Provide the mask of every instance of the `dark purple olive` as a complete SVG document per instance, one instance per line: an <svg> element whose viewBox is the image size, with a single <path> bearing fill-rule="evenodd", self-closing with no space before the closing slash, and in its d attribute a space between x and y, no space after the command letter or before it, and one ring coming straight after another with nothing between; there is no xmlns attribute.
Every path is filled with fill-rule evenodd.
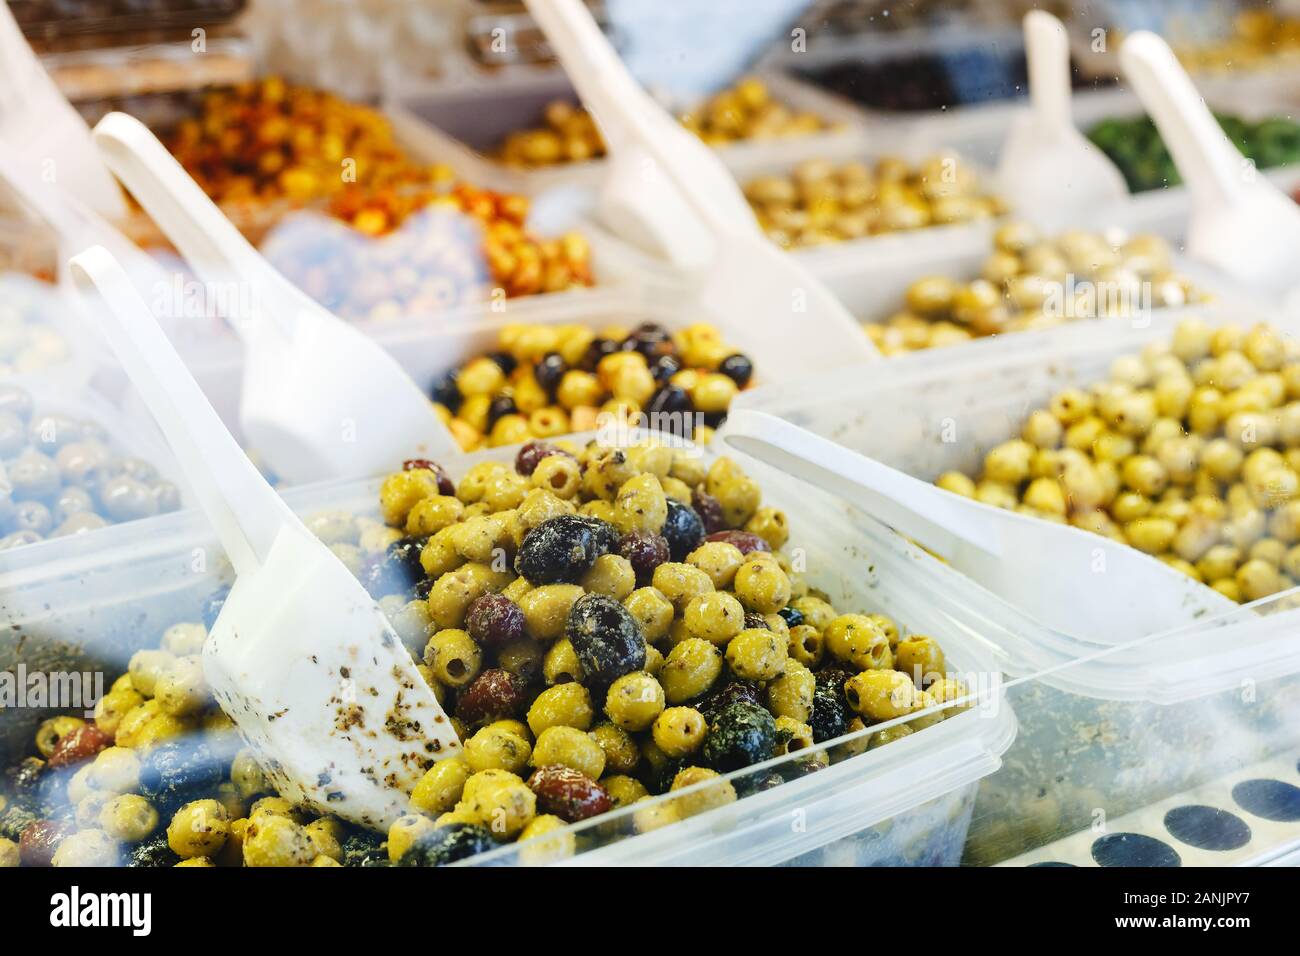
<svg viewBox="0 0 1300 956"><path fill-rule="evenodd" d="M459 409L462 398L457 382L459 370L455 369L448 373L435 384L430 395L434 401L443 405L454 413Z"/></svg>
<svg viewBox="0 0 1300 956"><path fill-rule="evenodd" d="M568 369L563 357L558 352L549 352L534 367L534 375L539 385L549 393L553 393L558 386L563 376Z"/></svg>
<svg viewBox="0 0 1300 956"><path fill-rule="evenodd" d="M628 560L634 570L638 586L645 586L650 583L654 570L661 564L668 562L672 556L668 541L663 536L641 531L633 531L623 536L619 543L619 554Z"/></svg>
<svg viewBox="0 0 1300 956"><path fill-rule="evenodd" d="M720 503L711 495L698 487L692 491L692 506L701 519L706 535L715 533L726 528Z"/></svg>
<svg viewBox="0 0 1300 956"><path fill-rule="evenodd" d="M518 410L513 397L506 395L499 395L491 400L488 411L488 425L489 431L498 420L506 415L517 414Z"/></svg>
<svg viewBox="0 0 1300 956"><path fill-rule="evenodd" d="M753 376L753 365L751 360L743 354L737 353L725 358L719 366L719 371L733 380L740 389L747 386Z"/></svg>
<svg viewBox="0 0 1300 956"><path fill-rule="evenodd" d="M683 368L682 363L679 358L674 355L660 355L650 365L650 370L657 384L664 385Z"/></svg>
<svg viewBox="0 0 1300 956"><path fill-rule="evenodd" d="M624 350L639 352L649 360L661 355L673 354L675 348L668 330L661 325L651 322L643 322L621 343Z"/></svg>
<svg viewBox="0 0 1300 956"><path fill-rule="evenodd" d="M500 367L504 375L508 376L513 372L517 365L517 360L509 352L503 351L495 351L490 353L486 356Z"/></svg>
<svg viewBox="0 0 1300 956"><path fill-rule="evenodd" d="M548 443L534 440L527 443L522 447L516 457L515 468L518 473L525 476L530 476L536 468L540 461L549 456L559 454L572 458L568 453Z"/></svg>
<svg viewBox="0 0 1300 956"><path fill-rule="evenodd" d="M526 636L524 617L519 607L503 595L496 593L487 593L477 598L469 605L466 615L466 629L472 638L483 647L498 648Z"/></svg>
<svg viewBox="0 0 1300 956"><path fill-rule="evenodd" d="M610 339L601 337L594 340L590 343L579 365L581 369L590 372L595 371L601 359L608 355L620 350L618 343Z"/></svg>

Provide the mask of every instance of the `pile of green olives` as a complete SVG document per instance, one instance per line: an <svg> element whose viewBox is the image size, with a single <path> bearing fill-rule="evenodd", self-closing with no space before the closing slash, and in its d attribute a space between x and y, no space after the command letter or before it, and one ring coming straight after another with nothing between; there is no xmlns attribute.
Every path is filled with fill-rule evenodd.
<svg viewBox="0 0 1300 956"><path fill-rule="evenodd" d="M1205 296L1172 268L1170 248L1163 238L1149 234L1130 235L1119 229L1099 233L1073 230L1048 238L1028 223L1017 222L1000 225L994 236L994 247L977 277L967 282L936 274L918 279L906 290L904 308L884 321L864 326L880 353L890 355L956 344L1003 333L1053 327L1075 320L1132 316L1141 310L1178 306L1204 300Z"/></svg>
<svg viewBox="0 0 1300 956"><path fill-rule="evenodd" d="M1067 388L1027 417L1020 436L988 450L980 475L946 472L936 482L945 489L988 503L1102 534L1154 556L1235 601L1254 601L1293 587L1300 578L1300 347L1270 326L1210 325L1198 318L1179 322L1171 338L1115 360L1108 378L1087 388Z"/></svg>
<svg viewBox="0 0 1300 956"><path fill-rule="evenodd" d="M984 190L973 168L953 155L935 155L914 166L899 157L883 157L872 165L858 160L839 164L827 159L808 160L795 167L788 175L772 174L755 177L744 184L744 192L768 238L785 248L813 246L876 235L990 218L1003 214L1003 204Z"/></svg>
<svg viewBox="0 0 1300 956"><path fill-rule="evenodd" d="M656 444L624 447L536 441L522 447L513 461L479 463L455 480L434 462L413 459L381 482L379 521L334 510L310 516L305 523L366 586L411 654L465 744L460 755L434 763L410 793L410 808L381 835L292 804L275 794L253 751L244 748L204 680L199 654L230 589L214 591L194 618L168 627L157 646L136 651L92 716L55 716L39 726L31 754L6 771L0 805L0 866L422 866L447 864L516 841L524 863L542 863L577 853L579 838L567 825L635 804L627 828L647 832L907 736L965 707L966 687L950 673L939 643L875 612L842 613L806 581L785 549L790 533L785 513L763 504L761 488L734 461ZM768 772L725 776L787 753L795 756Z"/></svg>

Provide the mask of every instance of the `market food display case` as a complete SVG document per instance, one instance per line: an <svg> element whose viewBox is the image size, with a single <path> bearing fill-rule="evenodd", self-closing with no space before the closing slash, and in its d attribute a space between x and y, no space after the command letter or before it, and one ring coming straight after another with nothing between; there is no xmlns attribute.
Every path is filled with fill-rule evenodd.
<svg viewBox="0 0 1300 956"><path fill-rule="evenodd" d="M0 677L0 866L1141 866L1287 863L1300 855L1300 509L1300 360L1293 298L1265 292L1210 252L1195 227L1204 187L1170 119L1130 85L1114 51L1094 53L1069 17L1072 122L1121 173L1126 193L1063 229L1042 223L998 168L1007 135L1034 108L1018 13L996 4L913 4L888 24L873 3L820 4L791 13L707 81L605 101L592 77L616 85L655 41L619 3L591 5L588 24L557 34L557 4L379 4L368 19L339 3L92 3L76 18L61 3L14 2L6 12L87 127L66 138L124 181L119 215L98 215L69 184L6 168L0 240ZM251 463L244 490L270 485L381 612L456 747L423 755L408 787L368 770L404 811L379 821L311 798L247 731L247 712L214 690L214 636L229 635L249 556L229 553L228 516L212 504L219 463L160 409L192 381ZM441 447L285 481L250 414L325 353L287 317L282 375L259 353L266 302L287 303L389 356L388 375L418 387ZM1213 610L1139 634L1106 602L1036 600L1064 580L1046 536L1037 579L1010 583L991 550L923 548L856 486L882 465L898 479L936 484L955 501L1140 552ZM1173 44L1217 120L1253 188L1290 192L1300 181L1291 56L1260 38L1291 27L1251 13L1218 45ZM862 471L825 482L732 440L737 409L769 414L862 458ZM126 267L141 306L124 328L161 328L174 371L155 380L110 326L138 304L97 297L68 259L101 244ZM385 733L422 739L397 710L379 715L342 667L332 728L364 750ZM138 119L176 162L136 177L107 128L123 112ZM200 189L237 232L206 235L173 209L168 175ZM389 425L381 406L315 430L346 442ZM626 209L680 224L681 245L648 242ZM366 390L331 358L311 387ZM760 291L716 288L708 270L722 262ZM1210 67L1252 49L1251 71ZM1108 44L1138 31L1113 23Z"/></svg>

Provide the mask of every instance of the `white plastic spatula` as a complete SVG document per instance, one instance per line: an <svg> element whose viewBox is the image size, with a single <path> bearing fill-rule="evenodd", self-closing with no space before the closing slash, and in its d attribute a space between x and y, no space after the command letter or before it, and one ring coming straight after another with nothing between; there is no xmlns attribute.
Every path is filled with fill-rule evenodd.
<svg viewBox="0 0 1300 956"><path fill-rule="evenodd" d="M460 753L460 740L381 610L337 557L305 528L252 466L203 395L119 265L103 247L92 247L71 260L72 278L83 291L97 289L109 308L88 311L100 316L103 331L161 427L238 574L203 650L204 673L219 703L254 748L281 796L368 826L382 828L406 810L410 790L433 761Z"/></svg>
<svg viewBox="0 0 1300 956"><path fill-rule="evenodd" d="M1133 640L1236 610L1239 605L1152 557L1098 535L976 502L937 488L772 415L748 409L733 409L718 436L734 448L847 500L948 561L954 567L1042 623L1068 635L1111 643Z"/></svg>
<svg viewBox="0 0 1300 956"><path fill-rule="evenodd" d="M1259 174L1227 138L1166 42L1152 32L1138 31L1127 37L1119 52L1126 77L1154 121L1191 194L1191 210L1187 230L1187 252L1193 257L1216 267L1250 287L1270 296L1284 297L1299 284L1297 251L1300 247L1300 212L1294 202Z"/></svg>
<svg viewBox="0 0 1300 956"><path fill-rule="evenodd" d="M799 360L831 367L879 355L850 313L807 269L766 240L735 179L707 146L673 120L635 81L580 0L527 0L528 11L545 33L587 109L599 126L610 157L608 177L601 186L601 216L616 232L666 255L673 262L701 274L700 304L713 322L739 336L786 335Z"/></svg>
<svg viewBox="0 0 1300 956"><path fill-rule="evenodd" d="M101 215L114 219L126 216L127 209L122 192L94 150L86 124L61 93L39 62L5 3L0 3L0 141L15 151L26 175L58 184Z"/></svg>
<svg viewBox="0 0 1300 956"><path fill-rule="evenodd" d="M255 250L144 125L126 114L110 113L95 127L94 138L107 162L220 300L244 343L246 356L241 395L241 423L252 444L280 476L294 483L334 478L372 476L399 466L403 459L445 457L459 452L454 439L436 415L432 403L391 355L360 331L331 314L290 283Z"/></svg>
<svg viewBox="0 0 1300 956"><path fill-rule="evenodd" d="M1054 232L1087 220L1100 207L1127 199L1128 191L1121 173L1107 157L1075 128L1071 115L1071 92L1068 36L1062 23L1050 14L1036 9L1026 14L1023 21L1028 65L1030 108L1015 118L1001 152L997 178L999 192L1012 204L1016 214Z"/></svg>

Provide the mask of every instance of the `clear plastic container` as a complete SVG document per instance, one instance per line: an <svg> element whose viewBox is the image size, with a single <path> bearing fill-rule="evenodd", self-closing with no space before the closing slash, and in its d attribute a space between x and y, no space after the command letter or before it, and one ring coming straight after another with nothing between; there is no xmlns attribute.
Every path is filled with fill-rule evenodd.
<svg viewBox="0 0 1300 956"><path fill-rule="evenodd" d="M601 158L532 169L512 169L489 155L510 132L540 125L545 104L558 99L576 103L578 98L568 78L557 70L470 88L449 87L419 92L408 90L389 100L384 107L404 148L429 162L446 162L469 180L497 189L534 196L554 186L596 186L606 164ZM859 139L862 130L861 115L852 107L788 76L761 74L773 99L798 111L814 112L833 126L829 129L807 135L776 139L739 141L717 147L723 161L772 160L791 162L816 156L840 143ZM691 103L671 103L672 108L687 108Z"/></svg>
<svg viewBox="0 0 1300 956"><path fill-rule="evenodd" d="M967 282L979 277L981 268L995 249L990 230L982 244L970 241L970 235L957 242L888 244L889 237L880 237L877 248L862 248L819 259L815 266L815 274L858 319L867 324L880 324L905 308L904 298L909 286L925 276L941 276ZM1218 271L1175 252L1171 257L1171 271L1190 280L1193 286L1213 298L1236 302L1250 302L1256 299L1263 308L1265 299L1254 296ZM1123 214L1085 225L1097 231L1118 228L1131 237L1141 231L1141 215L1130 207ZM1004 342L1024 333L1009 333L1003 336L977 340L990 347L996 342ZM951 347L963 348L965 343Z"/></svg>
<svg viewBox="0 0 1300 956"><path fill-rule="evenodd" d="M1286 834L1281 826L1244 814L1232 791L1242 780L1269 778L1293 787L1300 784L1296 759L1300 741L1300 679L1286 663L1300 654L1294 638L1296 622L1290 613L1289 640L1277 642L1282 664L1276 670L1259 661L1252 674L1233 674L1225 690L1178 700L1113 699L1114 679L1132 676L1191 692L1175 673L1186 668L1179 639L1172 635L1146 662L1102 668L1084 660L1037 679L1009 683L1005 693L1018 718L1019 732L1000 769L981 783L962 861L973 865L1054 863L1097 865L1091 851L1098 841L1133 832L1175 850L1184 865L1255 865L1300 839L1295 821ZM1167 811L1185 806L1207 807L1248 820L1251 842L1230 852L1209 852L1167 827ZM1255 631L1221 635L1217 656L1202 660L1199 670L1209 672L1227 657L1250 653L1264 642ZM1056 686L1068 674L1073 691Z"/></svg>
<svg viewBox="0 0 1300 956"><path fill-rule="evenodd" d="M1212 773L1200 773L1186 789L1167 796L1154 792L1152 801L1113 816L1107 812L1102 831L1090 825L1071 831L1053 822L1063 819L1053 801L1040 800L1040 836L1032 841L1031 848L997 865L1018 866L1295 866L1300 860L1300 823L1294 807L1300 780L1300 750L1284 746L1255 763L1237 762L1216 766ZM1009 841L998 846L996 824L981 817L973 824L973 863L993 850L995 859L1015 848Z"/></svg>
<svg viewBox="0 0 1300 956"><path fill-rule="evenodd" d="M1045 406L1053 394L1068 386L1085 385L1105 378L1115 357L1136 353L1148 342L1167 339L1185 311L1169 308L1129 321L1082 322L1051 329L975 341L960 348L936 349L891 359L887 375L870 374L866 367L844 368L823 375L813 382L741 393L732 407L765 410L927 482L950 470L976 473L988 449L1018 434L1030 409ZM1111 629L1106 608L1078 604L1039 611L1041 623L1059 634L1105 646ZM1270 321L1284 331L1295 333L1295 322L1256 306L1222 305L1195 310L1208 321ZM977 581L988 580L983 562L955 559L954 569ZM1050 561L1043 562L1043 574L1055 574Z"/></svg>
<svg viewBox="0 0 1300 956"><path fill-rule="evenodd" d="M588 243L593 287L507 296L492 276L483 248L482 229L466 217L431 208L411 216L396 231L380 237L370 237L318 210L297 210L284 215L262 236L258 249L284 275L340 318L373 329L412 323L431 325L461 322L478 313L562 309L604 287L620 284L639 289L647 282L674 283L673 270L598 229L592 230L583 217L588 210L583 195L556 195L529 217L539 235L549 238L576 231Z"/></svg>
<svg viewBox="0 0 1300 956"><path fill-rule="evenodd" d="M135 509L127 502L109 509L99 494L102 467L81 477L82 464L75 461L65 464L58 453L67 444L85 441L101 442L108 452L108 474L130 476L142 482L153 498L158 514L184 507L189 496L173 457L150 420L147 424L122 413L92 390L70 391L57 382L0 379L0 387L16 385L31 397L31 416L22 422L27 437L19 449L6 449L0 465L0 550L17 550L21 561L39 561L37 548L51 539L72 533L79 537L96 537L117 522L133 521L132 512L147 507L143 501ZM47 489L45 479L28 485L17 482L10 470L30 451L58 462L58 476ZM88 511L109 522L108 527L78 529L76 514ZM62 502L63 494L84 491L89 497L77 494L78 501ZM42 540L29 543L25 530L35 531ZM25 509L40 504L37 515L23 516Z"/></svg>
<svg viewBox="0 0 1300 956"><path fill-rule="evenodd" d="M1003 143L1015 118L1029 108L1022 102L1006 102L921 116L898 123L897 136L913 150L936 150L947 146L993 170L998 166ZM1252 84L1206 78L1197 81L1211 110L1255 122L1275 116L1295 120L1300 110L1300 102L1287 83ZM1131 223L1134 229L1155 232L1172 240L1182 240L1191 206L1190 194L1184 184L1133 193L1125 202L1096 211L1093 226L1118 216ZM1107 119L1134 119L1146 113L1137 97L1124 88L1077 91L1072 98L1072 117L1077 128L1086 135L1096 124ZM1291 165L1260 170L1260 175L1290 194L1300 182L1300 166Z"/></svg>
<svg viewBox="0 0 1300 956"><path fill-rule="evenodd" d="M20 271L0 271L0 382L37 383L71 393L81 392L89 384L94 368L93 355L74 317L75 306L59 287Z"/></svg>
<svg viewBox="0 0 1300 956"><path fill-rule="evenodd" d="M630 327L642 321L655 321L674 331L700 320L689 287L644 279L641 283L507 300L502 309L484 308L449 313L436 323L420 321L393 322L370 327L367 331L400 362L412 379L423 388L430 389L441 377L470 359L497 349L501 329L513 323L590 325L594 329L613 324ZM717 321L723 340L751 358L754 365L754 385L811 379L837 362L812 335L795 342L746 326L745 316L735 316L735 324ZM184 354L188 366L229 429L242 440L238 422L239 397L243 363L242 347L232 334L222 342ZM129 390L125 391L127 406L133 416L145 414Z"/></svg>
<svg viewBox="0 0 1300 956"><path fill-rule="evenodd" d="M954 865L959 858L979 778L995 770L1016 732L1015 716L996 695L994 644L1010 635L998 629L1016 627L1014 616L1000 623L968 614L963 601L970 586L953 587L939 565L860 512L759 465L746 462L768 501L787 509L794 525L794 541L804 552L810 583L823 589L838 606L880 611L943 644L951 668L987 695L990 706L977 705L903 739L652 832L634 834L633 816L654 809L645 803L572 826L580 850L573 862L596 865L836 863ZM163 629L179 620L197 620L202 600L229 575L211 536L198 514L182 513L84 538L41 545L40 561L0 557L0 666L120 672L135 649L155 645ZM285 497L300 514L335 508L366 515L376 512L378 482L298 488ZM30 748L30 735L46 711L15 709L0 722L0 762L7 766ZM734 782L791 769L814 751L802 750L729 775ZM521 845L507 845L471 861L478 864L537 862ZM517 449L505 448L448 464L453 474L483 458L510 459Z"/></svg>
<svg viewBox="0 0 1300 956"><path fill-rule="evenodd" d="M965 251L971 252L987 247L998 220L991 217L950 224L871 235L861 238L793 248L789 251L818 276L842 271L856 263L874 259L884 262L906 261L927 255L931 249L941 248L954 253ZM832 160L836 165L858 160L870 164L883 157L898 157L913 165L941 154L953 163L953 168L974 174L975 190L982 195L995 195L991 170L958 151L935 144L868 138L837 142L806 159ZM756 177L773 175L786 176L793 174L798 162L787 157L754 155L733 160L724 157L727 166L743 187Z"/></svg>
<svg viewBox="0 0 1300 956"><path fill-rule="evenodd" d="M966 863L987 864L1009 859L1095 826L1100 816L1115 822L1160 801L1300 746L1300 592L1292 589L1199 624L1120 645L1107 636L1114 622L1106 608L1073 608L1055 628L1027 616L993 640L999 667L1009 676L1004 692L1021 728L998 771L981 782L964 857ZM769 411L922 478L931 479L946 469L977 466L987 448L1018 432L1025 413L1066 384L1085 384L1105 375L1113 358L1165 337L1184 312L1175 310L1139 330L1124 322L1075 325L893 359L884 377L865 367L845 369L801 385L765 389L740 396L736 405ZM962 595L967 619L1000 620L1012 611L998 595L979 587ZM943 565L939 578L964 589L978 569ZM1270 318L1259 310L1205 310L1210 321ZM957 422L958 442L943 442L944 422ZM1032 863L1051 856L1045 850L1023 860ZM1043 574L1056 573L1046 558ZM979 623L975 633L993 633Z"/></svg>

